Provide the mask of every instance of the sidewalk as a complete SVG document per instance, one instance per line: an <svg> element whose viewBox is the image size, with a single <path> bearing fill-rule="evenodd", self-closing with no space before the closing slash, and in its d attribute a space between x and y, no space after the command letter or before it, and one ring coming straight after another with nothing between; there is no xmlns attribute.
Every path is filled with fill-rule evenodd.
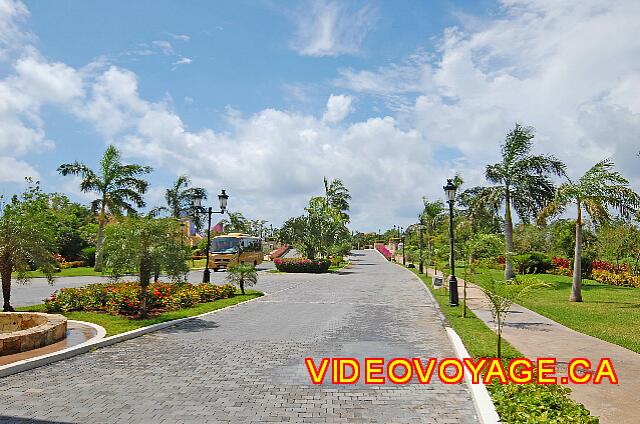
<svg viewBox="0 0 640 424"><path fill-rule="evenodd" d="M549 357L557 357L559 374L564 373L569 360L576 357L587 357L595 367L601 358L607 357L611 359L619 380L619 385L610 385L606 379L604 384L569 385L572 390L571 397L584 405L591 411L592 415L599 416L602 424L612 423L619 424L635 424L640 422L640 354L608 342L575 331L519 305L513 305L503 329L503 337L528 358ZM495 327L485 295L477 286L467 283L467 306L493 330ZM462 279L458 279L461 301L463 296ZM428 269L428 275L432 276L432 270Z"/></svg>

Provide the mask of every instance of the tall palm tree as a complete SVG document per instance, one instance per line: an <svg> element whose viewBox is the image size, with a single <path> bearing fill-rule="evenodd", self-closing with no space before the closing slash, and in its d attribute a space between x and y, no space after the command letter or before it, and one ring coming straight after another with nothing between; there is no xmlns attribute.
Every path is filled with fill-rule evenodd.
<svg viewBox="0 0 640 424"><path fill-rule="evenodd" d="M185 213L192 219L195 224L197 229L200 229L202 225L202 215L196 214L193 206L196 200L207 200L207 193L206 189L198 187L190 187L191 181L187 175L180 175L171 188L167 189L165 193L165 199L171 216L177 219L182 218Z"/></svg>
<svg viewBox="0 0 640 424"><path fill-rule="evenodd" d="M510 256L513 251L513 224L512 207L524 223L536 218L537 214L554 198L555 188L549 175L565 175L565 164L553 156L547 155L530 155L534 136L532 127L526 127L516 124L515 128L509 132L501 149L502 161L486 166L485 178L497 186L486 188L488 199L498 200L505 207L504 228L506 254L505 279L511 279L515 277Z"/></svg>
<svg viewBox="0 0 640 424"><path fill-rule="evenodd" d="M91 202L92 211L98 214L98 231L96 241L96 252L95 271L102 272L102 247L104 240L104 230L108 220L108 214L118 216L125 212L132 214L136 213L135 207L142 208L146 205L142 196L148 188L148 182L139 177L152 171L152 167L133 164L123 164L121 160L121 154L114 145L109 145L104 153L98 171L93 171L85 164L77 161L72 163L59 165L58 172L63 175L79 175L82 179L80 187L83 192L98 192L99 198Z"/></svg>
<svg viewBox="0 0 640 424"><path fill-rule="evenodd" d="M347 223L351 220L347 213L350 208L349 201L352 200L348 190L340 179L334 179L330 181L324 176L325 197L328 206L340 212L343 221Z"/></svg>
<svg viewBox="0 0 640 424"><path fill-rule="evenodd" d="M438 228L445 218L445 207L442 201L438 201L430 202L427 198L423 197L424 208L420 216L420 222L424 227L427 243L427 253L428 255L427 266L432 266L432 259L434 238Z"/></svg>
<svg viewBox="0 0 640 424"><path fill-rule="evenodd" d="M568 205L573 204L577 205L577 214L575 234L575 247L572 290L569 300L573 302L582 302L581 283L581 256L583 211L587 213L596 224L606 223L612 219L610 209L618 209L623 217L627 218L637 213L640 207L640 196L628 187L629 182L619 173L613 170L614 164L608 158L592 166L577 182L571 181L567 176L568 182L559 186L555 198L543 211L538 218L541 223L549 216L556 215L565 210Z"/></svg>

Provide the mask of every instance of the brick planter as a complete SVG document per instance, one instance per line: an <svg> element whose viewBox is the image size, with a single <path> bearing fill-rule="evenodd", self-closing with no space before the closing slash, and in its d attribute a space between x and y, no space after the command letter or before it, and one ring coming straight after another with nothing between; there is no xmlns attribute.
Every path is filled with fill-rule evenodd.
<svg viewBox="0 0 640 424"><path fill-rule="evenodd" d="M20 312L16 313L0 313L0 356L18 353L55 343L65 338L67 329L67 320L64 316L56 314L35 313L29 312Z"/></svg>

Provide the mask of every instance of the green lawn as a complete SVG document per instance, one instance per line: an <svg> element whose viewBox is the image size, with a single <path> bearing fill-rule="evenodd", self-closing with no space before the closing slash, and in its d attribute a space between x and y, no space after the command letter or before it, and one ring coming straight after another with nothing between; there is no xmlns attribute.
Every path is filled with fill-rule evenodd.
<svg viewBox="0 0 640 424"><path fill-rule="evenodd" d="M511 383L506 385L496 383L486 386L502 422L509 423L523 422L540 423L563 423L568 422L597 424L599 419L591 416L584 406L575 402L568 396L570 389L560 385L516 384ZM450 325L457 333L471 356L475 358L486 357L495 357L496 352L497 334L467 308L467 317L462 316L462 306L452 307L448 305L448 292L444 289L433 289L431 285L431 278L421 274L414 268L409 269L421 278L436 299L443 313ZM503 339L502 346L502 360L506 367L510 359L525 356Z"/></svg>
<svg viewBox="0 0 640 424"><path fill-rule="evenodd" d="M534 295L530 296L518 302L524 306L559 323L575 330L627 348L636 352L640 353L640 289L614 286L601 284L591 280L583 280L582 292L583 296L583 303L568 302L572 284L571 277L546 274L517 276L517 278L528 279L537 278L548 283L550 287L537 290ZM503 280L502 271L489 269L480 269L476 278L480 282L492 279Z"/></svg>
<svg viewBox="0 0 640 424"><path fill-rule="evenodd" d="M77 268L69 268L63 269L59 272L52 275L55 277L81 276L101 276L103 273L94 271L93 267L79 267ZM28 273L30 278L34 278L45 277L45 276L41 271L37 270ZM15 273L11 275L15 278Z"/></svg>
<svg viewBox="0 0 640 424"><path fill-rule="evenodd" d="M69 319L91 322L100 325L105 328L108 336L114 335L150 325L173 320L197 315L212 311L236 304L262 296L262 292L251 290L247 290L245 295L237 294L231 298L223 299L207 303L199 304L193 307L174 311L165 312L153 318L147 319L129 319L125 317L111 315L104 313L76 311L73 312L61 313ZM44 312L44 305L40 304L26 307L15 308L19 311L35 311Z"/></svg>

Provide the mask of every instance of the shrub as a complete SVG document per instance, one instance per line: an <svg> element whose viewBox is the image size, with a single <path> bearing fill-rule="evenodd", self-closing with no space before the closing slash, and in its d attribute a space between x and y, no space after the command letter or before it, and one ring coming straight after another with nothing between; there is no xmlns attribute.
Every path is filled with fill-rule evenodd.
<svg viewBox="0 0 640 424"><path fill-rule="evenodd" d="M312 260L308 259L290 258L276 258L274 262L278 271L294 273L326 273L331 265L331 261L324 259Z"/></svg>
<svg viewBox="0 0 640 424"><path fill-rule="evenodd" d="M382 244L378 244L376 248L386 259L390 261L392 257L392 253Z"/></svg>
<svg viewBox="0 0 640 424"><path fill-rule="evenodd" d="M138 283L129 282L110 284L92 284L78 288L64 288L57 291L44 301L47 312L92 311L103 311L111 314L134 315L138 314L142 305L142 291ZM185 283L151 283L147 295L147 305L149 309L164 310L172 310L189 307L199 303L209 302L234 296L236 288L231 285L218 286L210 283L204 283L196 285Z"/></svg>
<svg viewBox="0 0 640 424"><path fill-rule="evenodd" d="M96 248L91 246L82 249L79 256L86 262L87 266L91 267L95 266L95 262Z"/></svg>
<svg viewBox="0 0 640 424"><path fill-rule="evenodd" d="M519 274L536 274L545 273L552 268L552 261L544 253L527 253L519 255L514 255L512 259L513 263Z"/></svg>
<svg viewBox="0 0 640 424"><path fill-rule="evenodd" d="M596 281L605 284L617 286L632 287L640 288L640 276L630 274L628 271L620 272L612 272L607 270L601 269L597 269L592 272L592 278Z"/></svg>
<svg viewBox="0 0 640 424"><path fill-rule="evenodd" d="M60 269L64 269L73 268L83 267L87 266L87 262L85 261L73 261L69 262L63 262L59 264Z"/></svg>

